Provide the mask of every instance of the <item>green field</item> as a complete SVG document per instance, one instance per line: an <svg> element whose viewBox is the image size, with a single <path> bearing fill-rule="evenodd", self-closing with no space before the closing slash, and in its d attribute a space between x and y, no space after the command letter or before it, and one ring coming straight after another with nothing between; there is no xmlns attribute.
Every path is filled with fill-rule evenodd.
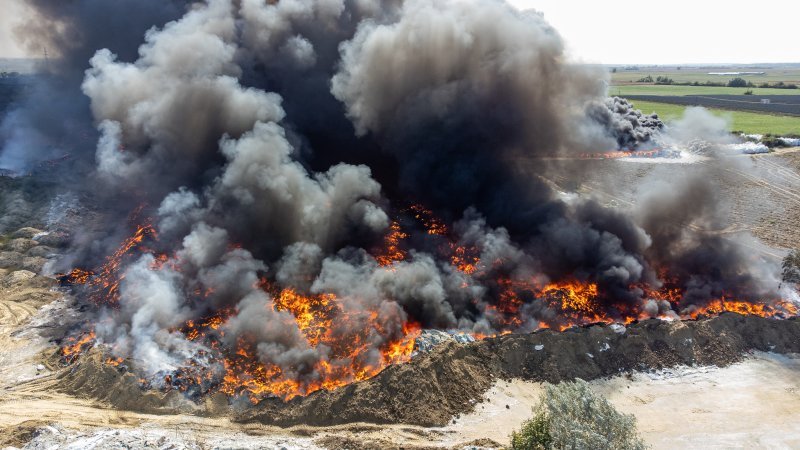
<svg viewBox="0 0 800 450"><path fill-rule="evenodd" d="M784 135L800 133L800 117L794 117L736 111L710 110L714 114L729 118L732 130L744 132L750 134L771 134ZM637 101L633 101L634 106L647 114L656 112L663 121L670 121L681 117L686 107L684 106L661 103Z"/></svg>
<svg viewBox="0 0 800 450"><path fill-rule="evenodd" d="M662 85L615 85L609 87L609 95L613 96L646 95L669 96L702 95L744 95L746 91L752 90L754 96L765 95L800 95L800 89L748 88L739 88L717 87Z"/></svg>
<svg viewBox="0 0 800 450"><path fill-rule="evenodd" d="M740 77L757 85L765 82L773 84L782 81L787 84L792 83L800 85L800 68L796 65L777 67L760 66L752 67L682 67L680 71L675 67L660 66L656 67L641 67L637 70L625 70L621 67L617 67L617 72L611 74L613 85L634 83L648 75L655 78L659 76L670 78L679 83L694 82L704 83L708 81L715 82L726 82L733 78ZM709 75L708 72L765 72L765 75Z"/></svg>

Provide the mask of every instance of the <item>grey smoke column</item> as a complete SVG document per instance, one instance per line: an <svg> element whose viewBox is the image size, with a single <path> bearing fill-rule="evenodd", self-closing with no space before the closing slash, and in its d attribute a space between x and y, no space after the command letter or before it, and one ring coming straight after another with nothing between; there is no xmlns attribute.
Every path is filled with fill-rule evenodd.
<svg viewBox="0 0 800 450"><path fill-rule="evenodd" d="M307 294L336 294L337 309L327 337L365 343L360 364L380 365L382 349L403 336L403 324L411 320L423 326L488 333L509 329L528 332L543 323L558 325L566 320L531 289L519 288L516 322L510 325L501 308L509 287L572 281L597 284L599 308L613 318L635 310L655 317L669 307L648 298L641 286L660 287L658 269L673 273L689 304L703 304L727 287L752 300L775 296L747 273L749 263L735 244L661 226L666 210L694 195L695 207L682 209L688 223L715 216L713 192L695 188L671 192L667 202L650 201L636 214L605 207L592 199L558 192L544 178L553 167L544 158L647 145L663 125L655 116L644 116L624 100L606 98L602 72L565 61L563 39L538 15L495 1L412 0L404 2L313 0L266 2L259 0L210 0L191 5L181 17L183 3L147 4L132 26L113 38L90 30L91 8L123 14L130 1L35 3L41 14L75 32L89 30L76 47L64 45L66 84L87 52L81 87L87 112L98 139L90 149L94 164L86 179L101 185L95 201L112 229L143 202L160 232L152 251L168 257L159 262L149 253L126 263L118 309L101 309L97 335L122 356L135 358L149 375L170 373L210 350L210 343L193 341L180 332L180 324L225 311L219 342L230 349L246 341L262 362L297 380L313 384L322 378L321 363L337 368L349 363L336 345L311 345L290 313L275 306L278 299L262 287L265 282ZM406 259L386 268L374 257L394 219L408 233ZM422 203L451 228L447 236L430 234L403 209L409 202ZM77 245L72 256L92 265L91 254L110 252L114 236L98 236ZM473 249L479 259L475 272L462 272L442 250L458 245ZM532 162L530 169L520 169L522 159ZM53 134L45 121L41 136ZM143 22L155 26L144 34Z"/></svg>
<svg viewBox="0 0 800 450"><path fill-rule="evenodd" d="M639 110L634 109L633 105L624 98L613 97L607 99L603 102L597 102L590 105L587 111L590 117L603 126L604 129L609 131L615 139L619 148L634 150L640 145L648 143L665 126L656 114L646 115Z"/></svg>

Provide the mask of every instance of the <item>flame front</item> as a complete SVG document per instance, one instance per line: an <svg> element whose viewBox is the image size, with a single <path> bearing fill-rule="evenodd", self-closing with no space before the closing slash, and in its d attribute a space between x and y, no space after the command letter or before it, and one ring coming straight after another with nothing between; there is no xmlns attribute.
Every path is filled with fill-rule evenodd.
<svg viewBox="0 0 800 450"><path fill-rule="evenodd" d="M373 377L390 365L407 362L414 351L415 340L421 331L418 318L401 315L402 321L398 328L377 309L354 310L333 293L305 293L294 287L284 287L264 277L256 286L268 296L271 311L285 318L282 326L298 329L307 350L318 355L308 364L286 368L271 360L259 347L259 342L245 335L232 340L226 334L226 327L240 312L233 308L220 308L204 317L188 320L172 331L202 348L176 371L140 380L143 386L178 390L198 397L219 391L231 397L244 397L255 403L267 397L278 397L286 400L324 389L330 390ZM476 338L547 328L558 330L594 323L628 323L650 317L643 308L609 304L604 298L603 288L596 282L571 279L543 282L544 276L528 280L502 271L504 261L483 261L477 248L460 242L446 225L421 205L408 208L414 224L422 226L428 239L435 240L440 257L466 278L493 288L489 302L474 301L474 307L490 321L496 333L472 332ZM146 253L154 255L149 271L180 270L181 264L177 257L153 252L149 247L159 236L150 224L136 226L134 231L97 271L75 269L60 278L65 285L85 285L87 297L94 303L114 310L120 303L120 284L125 278L124 266L136 256ZM745 301L725 295L701 305L684 303L684 292L670 281L660 287L630 286L644 293L642 298L667 304L670 309L657 317L691 319L728 312L766 317L789 317L798 315L798 306L788 301ZM413 255L406 252L409 234L399 220L391 223L381 248L375 251L375 260L380 269L392 273ZM59 351L64 363L71 363L95 345L96 333L91 329L66 340ZM193 287L186 295L196 302L205 302L217 292L215 286ZM533 321L525 309L532 306L552 313ZM123 366L124 359L115 355L113 347L105 362L110 366ZM470 282L465 282L463 289L470 289Z"/></svg>

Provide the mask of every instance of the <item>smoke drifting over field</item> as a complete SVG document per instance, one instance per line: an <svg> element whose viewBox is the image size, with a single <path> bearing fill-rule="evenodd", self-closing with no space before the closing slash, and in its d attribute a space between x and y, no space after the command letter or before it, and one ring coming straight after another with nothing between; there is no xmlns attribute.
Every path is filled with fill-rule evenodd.
<svg viewBox="0 0 800 450"><path fill-rule="evenodd" d="M110 345L115 357L132 358L158 386L203 369L197 390L290 396L362 379L409 355L409 338L418 327L458 329L481 335L590 322L669 316L727 302L767 313L778 298L770 274L757 273L736 243L695 233L687 227L716 221L714 190L696 179L680 187L670 186L634 211L611 210L592 199L557 192L544 178L558 169L542 158L523 171L517 161L602 150L648 148L664 126L655 116L644 116L624 100L606 98L602 72L565 62L563 40L539 15L490 0L467 1L215 0L201 2L32 1L41 16L23 31L32 44L57 48L61 56L40 88L43 96L64 85L65 101L43 110L35 95L7 119L4 159L22 167L51 141L70 147L77 161L94 161L89 178L114 231L141 205L138 233L126 252L84 289L100 291L96 339ZM112 232L78 240L68 264L97 265L121 240ZM75 132L96 125L97 145L83 151L94 136ZM57 126L66 114L76 125ZM87 60L89 69L76 81Z"/></svg>

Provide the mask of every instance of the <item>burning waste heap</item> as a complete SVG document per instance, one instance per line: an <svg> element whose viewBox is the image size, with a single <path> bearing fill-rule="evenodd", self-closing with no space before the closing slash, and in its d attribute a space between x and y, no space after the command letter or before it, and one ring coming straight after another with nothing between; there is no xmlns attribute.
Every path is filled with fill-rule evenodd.
<svg viewBox="0 0 800 450"><path fill-rule="evenodd" d="M631 210L612 209L589 198L557 191L544 177L553 173L580 178L544 157L580 155L598 148L649 149L654 136L668 132L657 117L642 115L623 100L606 98L602 72L566 62L562 39L536 12L521 12L497 1L260 0L56 2L32 0L39 24L52 24L49 34L32 25L23 31L31 44L62 49L37 91L5 121L3 163L23 165L48 156L20 148L74 147L74 175L64 185L89 192L104 226L75 234L71 251L61 260L62 280L87 305L84 324L67 340L60 354L71 362L94 345L104 349L107 365L128 364L146 388L181 390L194 398L218 392L256 402L269 396L288 399L370 378L392 364L409 361L421 329L453 330L475 338L594 323L626 323L647 318L687 318L729 311L784 318L798 313L787 292L778 292L777 268L755 260L733 240L695 230L721 222L713 187L703 179L687 179L654 193ZM58 90L70 101L43 111L36 98ZM123 23L93 20L100 16L126 18Z"/></svg>

